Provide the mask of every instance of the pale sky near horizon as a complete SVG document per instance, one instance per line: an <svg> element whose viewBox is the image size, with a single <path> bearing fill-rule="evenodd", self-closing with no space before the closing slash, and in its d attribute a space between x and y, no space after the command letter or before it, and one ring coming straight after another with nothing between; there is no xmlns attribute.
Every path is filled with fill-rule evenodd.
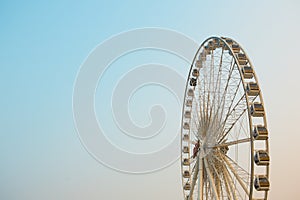
<svg viewBox="0 0 300 200"><path fill-rule="evenodd" d="M298 170L300 164L298 144L300 137L299 131L300 95L299 77L300 73L298 49L300 45L298 37L300 33L300 3L294 0L238 1L162 1L103 1L87 1L80 3L76 1L63 0L46 2L36 1L0 1L0 85L1 95L0 104L1 108L0 137L0 200L84 200L124 200L141 199L145 200L162 199L182 200L180 162L177 161L170 166L156 172L138 175L117 172L97 162L83 147L78 137L73 119L72 106L72 96L74 83L80 66L95 47L112 36L125 31L146 27L159 27L177 31L191 38L199 44L205 39L212 35L231 37L241 43L253 62L264 97L270 134L271 170L271 188L268 199L275 200L295 200L299 198L298 184L300 177ZM122 62L132 62L135 66L144 62L160 62L165 57L178 73L185 77L190 66L182 66L185 62L171 56L147 51L142 54L137 53ZM149 124L149 119L142 103L135 106L129 104L134 118L141 126ZM165 94L161 88L152 86L148 95L161 97L161 104L177 105L182 103L174 100L171 93ZM119 70L110 75L117 79L121 78L123 71ZM146 105L158 103L155 99L144 98ZM137 92L132 100L143 99L143 94ZM146 150L152 151L159 147L148 145ZM137 151L129 146L127 150ZM96 109L101 109L100 105L95 105ZM130 65L126 66L126 70L130 70ZM144 55L151 55L153 60ZM167 136L160 141L165 142Z"/></svg>

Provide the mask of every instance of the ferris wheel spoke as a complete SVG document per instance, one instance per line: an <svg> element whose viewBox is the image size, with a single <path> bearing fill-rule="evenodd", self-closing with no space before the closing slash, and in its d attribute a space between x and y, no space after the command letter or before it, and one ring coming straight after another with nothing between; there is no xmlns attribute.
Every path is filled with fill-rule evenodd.
<svg viewBox="0 0 300 200"><path fill-rule="evenodd" d="M195 112L192 112L192 117L193 115L191 122L192 120L191 126L195 126L194 130L193 128L193 133L196 137L197 138L199 139L198 132L199 127L199 123L200 119L199 118L197 110L195 115Z"/></svg>
<svg viewBox="0 0 300 200"><path fill-rule="evenodd" d="M219 165L220 167L221 163L219 163L217 164L215 160L211 165L211 166L213 170L215 175L216 175L215 182L217 182L216 185L217 192L219 197L223 197L224 196L220 194L223 194L222 187L222 183L223 185L222 179L220 173L220 172L222 172L217 170L215 165Z"/></svg>
<svg viewBox="0 0 300 200"><path fill-rule="evenodd" d="M192 106L196 108L195 109L194 108L192 113L197 113L192 115L196 116L194 118L193 116L192 122L195 126L196 135L195 133L194 135L199 139L198 131L200 126L202 125L200 124L202 121L203 116L201 110L200 105L199 105L197 100L193 101L195 102L195 106Z"/></svg>
<svg viewBox="0 0 300 200"><path fill-rule="evenodd" d="M192 179L191 184L190 197L194 196L193 195L194 190L196 183L198 175L199 169L199 160L197 160L195 166L195 170L194 170Z"/></svg>
<svg viewBox="0 0 300 200"><path fill-rule="evenodd" d="M229 198L226 199L227 193L227 191L224 179L222 172L221 170L220 174L222 182L221 180L221 194L222 200L229 200L227 199Z"/></svg>
<svg viewBox="0 0 300 200"><path fill-rule="evenodd" d="M201 102L202 107L200 107L200 108L202 112L203 116L202 120L204 124L206 121L206 94L207 90L206 87L207 77L206 72L204 72L203 81L203 86L200 86L203 87L204 87L203 93L204 91L204 93L202 97L202 104ZM199 89L199 95L201 95L201 91L200 89L201 89L199 86L198 90ZM205 66L203 70L206 70L206 68Z"/></svg>
<svg viewBox="0 0 300 200"><path fill-rule="evenodd" d="M226 191L227 197L230 199L238 199L236 195L236 188L237 187L233 186L233 181L231 177L229 178L230 175L229 174L225 174L227 171L226 166L223 159L222 160L223 153L222 155L219 151L218 153L218 157L217 155L213 155L214 158L219 162L219 166L220 166L222 170L220 170L220 174L219 175L216 169L213 164L213 167L215 171L215 174L216 172L219 179L220 180L222 180L222 182ZM222 185L221 184L221 189L223 189ZM224 194L222 197L224 198Z"/></svg>
<svg viewBox="0 0 300 200"><path fill-rule="evenodd" d="M207 101L209 105L208 107L210 112L209 113L209 120L208 118L209 124L210 124L212 116L212 113L214 109L215 105L216 90L215 83L215 70L214 63L215 57L214 59L214 55L212 52L211 57L211 62L210 71L210 75L209 94L211 94L208 99ZM219 70L218 73L219 75ZM218 76L217 79L218 81ZM211 96L212 94L212 98ZM214 92L211 92L212 91Z"/></svg>
<svg viewBox="0 0 300 200"><path fill-rule="evenodd" d="M200 99L198 99L194 101L196 105L195 108L196 106L197 118L198 122L200 126L200 122L202 122L199 120L203 118L203 114L201 110L202 110L200 102L199 104L198 101L199 103L201 99L200 94L194 98L198 97ZM200 85L200 81L201 80L197 79L198 81L198 85Z"/></svg>
<svg viewBox="0 0 300 200"><path fill-rule="evenodd" d="M232 123L229 123L230 126L222 132L221 136L222 136L218 141L218 143L221 143L226 137L230 132L232 129L243 115L244 115L247 109L245 109L240 112L242 113L238 113L240 114L234 119L232 119L234 120L230 122Z"/></svg>
<svg viewBox="0 0 300 200"><path fill-rule="evenodd" d="M225 115L225 119L222 124L223 124L223 127L228 117L231 113L236 107L239 103L244 97L244 94L240 99L240 101L239 99L235 106L233 106L234 100L236 99L238 91L239 91L240 87L242 81L240 79L235 89L230 89L233 91L231 96L234 96L229 99L230 100L226 100L225 101L226 97L224 97L224 104L222 109L221 118L223 118L224 113L224 109L225 107L227 109L227 113ZM225 106L227 101L228 102L229 102L227 107Z"/></svg>
<svg viewBox="0 0 300 200"><path fill-rule="evenodd" d="M226 117L222 123L222 127L221 129L222 131L219 137L218 141L219 143L225 138L236 123L242 116L247 110L247 103L245 97L245 93L238 101L228 112L226 116Z"/></svg>
<svg viewBox="0 0 300 200"><path fill-rule="evenodd" d="M226 81L226 85L225 85L223 93L222 92L221 103L223 100L225 104L225 101L228 90L229 86L230 87L229 83L233 73L235 64L233 57L230 64L230 66L227 79ZM224 106L222 106L221 114L222 114L224 110Z"/></svg>
<svg viewBox="0 0 300 200"><path fill-rule="evenodd" d="M239 92L240 86L242 81L240 80L238 84L237 85L237 86L232 94L233 97L230 100L229 107L228 105L227 113L225 115L225 120L223 121L226 121L228 117L240 102L245 96L243 95L238 101L234 107L233 104L235 99L237 96L238 90ZM232 107L233 105L233 108Z"/></svg>
<svg viewBox="0 0 300 200"><path fill-rule="evenodd" d="M228 170L225 166L224 164L223 166L223 171L224 179L225 183L229 186L231 192L227 193L229 194L233 194L232 195L233 200L238 200L238 198L236 193L236 189L234 185L233 184L233 180L228 171Z"/></svg>
<svg viewBox="0 0 300 200"><path fill-rule="evenodd" d="M209 168L209 165L206 157L203 158L204 162L204 168L207 174L211 188L213 194L216 200L219 200L219 198L216 187L215 182L213 179L213 176Z"/></svg>
<svg viewBox="0 0 300 200"><path fill-rule="evenodd" d="M229 87L229 81L232 75L234 68L234 59L232 59L230 64L230 68L229 73L227 79L226 86L225 84L224 90L222 94L220 99L221 99L217 107L214 118L213 117L213 122L215 121L218 116L219 116L220 120L223 114L225 105L227 92ZM220 115L218 115L220 108L221 110Z"/></svg>
<svg viewBox="0 0 300 200"><path fill-rule="evenodd" d="M204 88L204 92L208 93L204 96L205 103L204 101L204 109L205 121L208 126L209 122L210 114L209 116L210 108L210 104L211 92L212 74L212 69L213 71L212 64L213 56L211 53L210 60L210 66L207 66L208 71L206 77L204 86L206 86L206 88Z"/></svg>
<svg viewBox="0 0 300 200"><path fill-rule="evenodd" d="M228 157L224 156L223 157L223 158L227 166L228 166L232 173L235 177L238 182L248 196L250 195L250 193L248 189L247 184L245 182L240 176L237 172L232 165L232 164L228 159Z"/></svg>
<svg viewBox="0 0 300 200"><path fill-rule="evenodd" d="M226 175L225 177L223 170L222 172L222 177L224 184L226 192L226 194L228 195L224 196L228 198L228 200L232 200L232 197L231 192L229 186L229 184L226 179Z"/></svg>
<svg viewBox="0 0 300 200"><path fill-rule="evenodd" d="M219 65L218 80L218 85L217 83L218 87L218 92L216 93L220 94L221 92L222 76L222 67L223 59L224 51L222 48L222 52ZM220 95L218 95L218 99L217 102L220 102Z"/></svg>
<svg viewBox="0 0 300 200"><path fill-rule="evenodd" d="M217 78L218 82L215 84L218 85L218 89L220 94L221 83L222 71L222 66L224 53L224 49L222 49L220 59L219 65L218 68L219 66L218 71L218 80ZM216 89L217 91L217 87L216 85ZM218 97L220 97L219 95Z"/></svg>
<svg viewBox="0 0 300 200"><path fill-rule="evenodd" d="M198 182L198 187L199 191L197 200L203 200L203 181L204 183L203 178L203 159L201 158L199 162L199 167Z"/></svg>
<svg viewBox="0 0 300 200"><path fill-rule="evenodd" d="M250 175L249 172L248 172L237 163L231 158L229 156L225 155L225 156L229 162L231 162L234 167L238 170L241 175L239 176L245 176L242 178L247 185L249 184Z"/></svg>
<svg viewBox="0 0 300 200"><path fill-rule="evenodd" d="M224 49L222 49L219 62L218 67L217 79L214 87L215 88L214 91L214 95L213 104L215 109L216 100L217 97L217 102L220 102L220 95L216 95L219 94L220 94L221 85L222 81L222 65L223 61ZM215 114L214 119L213 118L212 123L214 123L216 115L217 115L216 111L214 114ZM213 110L215 111L216 110L214 109L210 109ZM212 117L212 114L211 115Z"/></svg>
<svg viewBox="0 0 300 200"><path fill-rule="evenodd" d="M199 108L199 111L198 109L197 112L197 118L194 118L194 123L198 125L196 126L195 131L198 139L202 138L201 137L199 134L200 127L201 128L203 128L205 124L205 114L202 113L204 112L200 110L202 110L200 106L198 106L198 102L196 100L196 105L197 109Z"/></svg>
<svg viewBox="0 0 300 200"><path fill-rule="evenodd" d="M238 144L251 142L251 138L243 138L245 139L241 139L233 141L222 143L215 145L214 148L224 147L233 145L237 145Z"/></svg>

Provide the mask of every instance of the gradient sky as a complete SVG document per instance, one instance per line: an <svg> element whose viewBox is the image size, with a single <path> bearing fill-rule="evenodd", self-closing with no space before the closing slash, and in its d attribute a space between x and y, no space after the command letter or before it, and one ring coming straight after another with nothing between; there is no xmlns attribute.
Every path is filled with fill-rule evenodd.
<svg viewBox="0 0 300 200"><path fill-rule="evenodd" d="M298 170L300 164L298 144L300 137L299 131L300 95L299 77L300 73L298 49L300 45L300 24L300 2L295 0L237 1L148 1L111 1L106 3L102 1L88 1L81 3L74 1L10 1L1 0L0 5L0 85L1 97L0 101L1 111L0 128L0 200L79 200L83 199L94 200L104 199L113 200L141 199L145 200L162 199L182 200L182 193L179 160L169 167L154 173L139 175L124 174L110 169L100 164L88 154L81 144L76 132L72 111L72 99L73 85L80 66L92 50L99 44L111 36L131 29L147 27L160 27L178 31L192 38L200 44L203 40L212 35L229 36L240 42L250 57L257 73L263 93L270 132L271 164L271 181L270 200L299 199L298 185L300 177ZM188 71L187 67L175 69L185 76ZM146 119L139 123L148 123ZM164 98L170 98L167 94Z"/></svg>

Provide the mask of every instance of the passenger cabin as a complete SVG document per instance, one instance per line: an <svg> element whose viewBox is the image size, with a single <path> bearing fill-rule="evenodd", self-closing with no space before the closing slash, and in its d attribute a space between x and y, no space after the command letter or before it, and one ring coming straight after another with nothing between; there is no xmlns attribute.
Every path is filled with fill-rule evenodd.
<svg viewBox="0 0 300 200"><path fill-rule="evenodd" d="M224 45L224 50L229 50L229 45L228 47L225 43ZM230 53L230 52L229 51L229 53Z"/></svg>
<svg viewBox="0 0 300 200"><path fill-rule="evenodd" d="M199 71L197 69L193 69L192 74L193 76L198 77L199 75Z"/></svg>
<svg viewBox="0 0 300 200"><path fill-rule="evenodd" d="M251 83L247 83L246 86L246 90L248 95L251 96L257 96L259 94L260 90L258 84L253 82L249 82Z"/></svg>
<svg viewBox="0 0 300 200"><path fill-rule="evenodd" d="M202 64L201 60L196 60L195 65L197 68L202 68Z"/></svg>
<svg viewBox="0 0 300 200"><path fill-rule="evenodd" d="M185 146L183 148L183 153L189 153L189 147Z"/></svg>
<svg viewBox="0 0 300 200"><path fill-rule="evenodd" d="M200 53L200 56L201 60L205 60L206 59L206 55L205 51L204 51Z"/></svg>
<svg viewBox="0 0 300 200"><path fill-rule="evenodd" d="M224 45L223 41L222 41L218 39L215 41L217 47L222 48Z"/></svg>
<svg viewBox="0 0 300 200"><path fill-rule="evenodd" d="M192 100L187 100L186 103L187 108L188 107L192 107Z"/></svg>
<svg viewBox="0 0 300 200"><path fill-rule="evenodd" d="M216 45L219 41L219 38L213 38L213 41Z"/></svg>
<svg viewBox="0 0 300 200"><path fill-rule="evenodd" d="M184 158L182 163L184 164L182 165L189 166L190 164L190 162L188 158Z"/></svg>
<svg viewBox="0 0 300 200"><path fill-rule="evenodd" d="M264 108L262 104L257 102L256 102L252 104L250 108L250 112L253 117L263 117L264 115Z"/></svg>
<svg viewBox="0 0 300 200"><path fill-rule="evenodd" d="M185 122L183 126L183 129L187 129L186 130L190 129L189 123Z"/></svg>
<svg viewBox="0 0 300 200"><path fill-rule="evenodd" d="M211 53L210 47L207 45L204 47L206 54L206 55L210 55Z"/></svg>
<svg viewBox="0 0 300 200"><path fill-rule="evenodd" d="M240 51L240 46L237 44L232 44L232 49L234 53L239 53Z"/></svg>
<svg viewBox="0 0 300 200"><path fill-rule="evenodd" d="M253 68L250 66L243 66L242 68L242 72L243 76L245 79L249 79L253 78L254 74L253 76Z"/></svg>
<svg viewBox="0 0 300 200"><path fill-rule="evenodd" d="M238 53L237 56L238 61L240 65L246 65L248 62L245 54L241 53Z"/></svg>
<svg viewBox="0 0 300 200"><path fill-rule="evenodd" d="M226 42L230 45L234 44L233 43L233 40L231 39L226 39Z"/></svg>
<svg viewBox="0 0 300 200"><path fill-rule="evenodd" d="M256 125L255 127L254 125L253 135L254 139L259 140L264 140L268 139L268 131L266 127L261 125Z"/></svg>
<svg viewBox="0 0 300 200"><path fill-rule="evenodd" d="M270 186L270 184L268 178L264 175L257 175L255 178L254 182L254 186L257 191L268 191Z"/></svg>
<svg viewBox="0 0 300 200"><path fill-rule="evenodd" d="M217 48L221 47L219 46L220 40L218 38L214 38L213 41L214 44L216 48Z"/></svg>
<svg viewBox="0 0 300 200"><path fill-rule="evenodd" d="M189 111L185 111L184 117L185 116L187 118L191 118L191 112Z"/></svg>
<svg viewBox="0 0 300 200"><path fill-rule="evenodd" d="M186 141L190 140L189 139L189 135L188 134L184 134L183 136L183 140Z"/></svg>
<svg viewBox="0 0 300 200"><path fill-rule="evenodd" d="M194 94L194 90L193 89L189 89L187 94L189 95L187 96L193 96Z"/></svg>
<svg viewBox="0 0 300 200"><path fill-rule="evenodd" d="M190 172L187 170L186 169L183 173L183 177L186 178L190 178Z"/></svg>
<svg viewBox="0 0 300 200"><path fill-rule="evenodd" d="M191 188L190 184L188 182L184 185L183 189L184 187L184 190L190 190Z"/></svg>
<svg viewBox="0 0 300 200"><path fill-rule="evenodd" d="M256 152L254 156L254 162L258 165L269 165L270 159L268 152L267 152L264 150L260 150L256 151Z"/></svg>
<svg viewBox="0 0 300 200"><path fill-rule="evenodd" d="M196 86L197 84L197 79L195 78L191 78L190 81L190 86Z"/></svg>
<svg viewBox="0 0 300 200"><path fill-rule="evenodd" d="M208 44L210 50L215 50L216 48L215 43L212 41L211 40Z"/></svg>

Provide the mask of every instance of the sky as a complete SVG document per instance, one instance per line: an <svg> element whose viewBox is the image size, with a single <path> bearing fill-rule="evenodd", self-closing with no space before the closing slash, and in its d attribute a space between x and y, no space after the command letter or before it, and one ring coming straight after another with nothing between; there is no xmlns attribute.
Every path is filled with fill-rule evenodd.
<svg viewBox="0 0 300 200"><path fill-rule="evenodd" d="M74 119L74 102L73 93L76 89L76 81L91 55L99 49L107 46L111 40L125 33L152 27L162 29L175 35L185 36L186 40L173 40L175 47L182 47L188 58L194 54L194 43L199 45L209 36L229 36L239 42L244 48L254 64L264 98L270 135L271 173L271 187L269 199L299 199L297 187L300 177L298 171L300 163L297 146L300 139L298 128L300 107L298 54L300 29L300 4L297 0L235 1L150 1L72 1L4 1L0 1L0 111L0 199L7 200L63 200L100 199L117 200L142 199L146 200L161 199L182 200L180 163L176 156L176 149L169 150L169 154L163 151L170 144L176 144L180 120L182 99L178 91L183 85L181 81L186 77L189 69L189 61L177 54L159 49L160 35L156 38L158 49L137 49L125 52L112 62L95 87L95 114L108 141L120 150L139 155L154 152L150 160L130 160L113 151L105 151L102 160L87 147ZM114 112L108 108L126 109L128 104L129 117L144 135L132 135L130 131L123 131L117 126L126 126L126 121L118 121L119 109ZM131 71L133 78L128 80L139 83L131 92L130 98L121 92L115 103L110 98L118 88L118 83L122 82ZM153 122L159 123L165 120L162 130L158 131L156 136L141 131ZM157 84L143 85L138 80L150 81L153 76L169 85L174 80L178 80L176 87ZM152 64L153 70L142 76L138 76L135 67ZM103 53L118 52L125 43L129 47L141 38L121 42L117 49L109 48ZM173 74L172 79L167 78L166 72ZM163 116L166 114L160 121L152 116ZM164 105L162 110L152 105ZM160 65L159 75L154 69ZM100 59L105 55L94 54ZM187 45L179 41L187 41Z"/></svg>

